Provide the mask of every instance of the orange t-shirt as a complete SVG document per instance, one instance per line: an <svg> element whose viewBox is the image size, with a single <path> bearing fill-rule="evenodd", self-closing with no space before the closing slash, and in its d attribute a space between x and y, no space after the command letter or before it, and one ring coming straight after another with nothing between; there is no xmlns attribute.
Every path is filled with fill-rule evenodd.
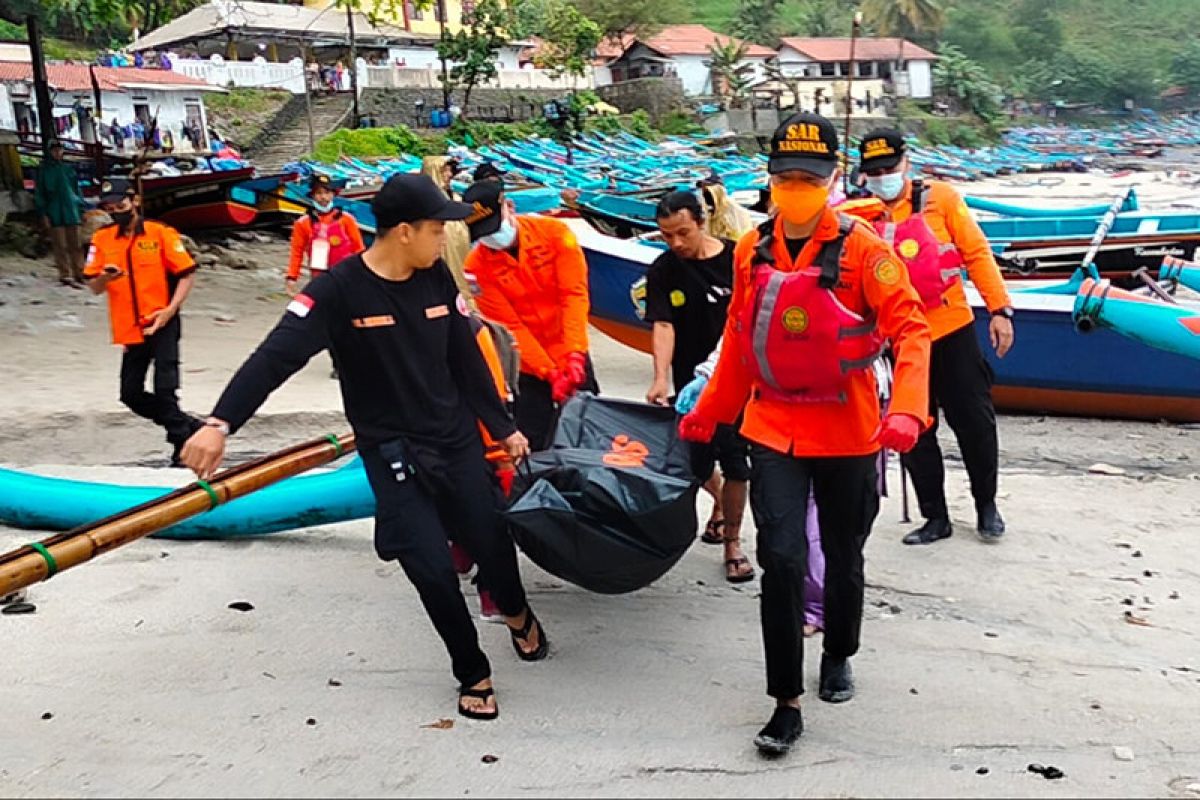
<svg viewBox="0 0 1200 800"><path fill-rule="evenodd" d="M144 219L130 237L122 236L117 224L102 228L93 235L83 275L90 278L99 276L107 264L116 265L125 274L108 283L106 289L109 305L113 342L120 345L134 345L144 342L143 328L149 315L170 305L172 279L179 279L194 271L195 263L175 230L169 226Z"/></svg>
<svg viewBox="0 0 1200 800"><path fill-rule="evenodd" d="M873 370L852 374L845 402L796 403L759 396L747 354L742 352L740 326L742 314L753 293L751 269L760 234L754 230L739 241L734 256L734 285L720 355L713 375L694 410L699 415L728 425L745 411L741 432L747 439L779 452L806 457L863 456L881 449L873 439L880 425L879 403ZM845 237L840 277L833 291L838 301L851 311L865 317L875 316L879 332L891 341L897 356L890 411L909 414L928 425L928 375L931 340L921 301L909 282L907 272L887 244L861 221ZM776 218L773 248L776 269L791 272L810 267L824 244L838 236L838 215L828 208L796 260L788 253L781 219Z"/></svg>

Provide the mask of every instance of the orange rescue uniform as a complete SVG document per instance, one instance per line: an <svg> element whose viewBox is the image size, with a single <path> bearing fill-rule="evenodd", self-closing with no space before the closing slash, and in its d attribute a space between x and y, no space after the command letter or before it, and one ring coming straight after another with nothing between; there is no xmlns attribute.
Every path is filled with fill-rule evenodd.
<svg viewBox="0 0 1200 800"><path fill-rule="evenodd" d="M944 181L926 181L923 214L929 227L940 242L954 244L961 253L971 282L981 295L990 313L1012 304L1004 282L986 238L965 202L955 189ZM943 294L941 306L925 310L934 342L974 322L974 314L967 300L962 282L958 281ZM912 182L907 180L904 192L896 202L888 205L889 219L899 225L912 215Z"/></svg>
<svg viewBox="0 0 1200 800"><path fill-rule="evenodd" d="M299 278L303 263L310 253L314 236L314 224L310 215L306 214L294 222L290 243L290 256L287 272L287 279L294 280ZM340 224L352 247L354 254L361 253L365 248L364 241L356 220L353 215L335 210L319 215L319 221L328 225ZM342 243L330 240L331 254ZM328 266L332 267L335 263L331 260Z"/></svg>
<svg viewBox="0 0 1200 800"><path fill-rule="evenodd" d="M860 456L877 452L881 447L873 440L881 423L874 370L854 372L844 401L798 403L761 397L741 347L738 327L747 303L752 301L752 267L760 233L753 231L740 240L734 253L734 284L720 356L713 375L695 408L696 415L730 425L745 409L741 434L751 441L781 453L802 457ZM841 305L867 319L874 317L880 334L890 340L897 357L890 412L908 414L920 420L923 428L928 425L930 334L919 297L907 279L907 272L886 243L860 221L845 238L840 278L832 292ZM793 272L810 267L824 243L838 236L838 214L827 208L810 238L794 262L787 249L781 217L776 219L772 250L778 271Z"/></svg>
<svg viewBox="0 0 1200 800"><path fill-rule="evenodd" d="M113 341L117 345L136 345L144 342L143 329L149 322L150 315L170 305L173 282L195 271L195 262L184 246L177 232L169 226L149 220L142 220L131 237L122 236L118 225L103 227L93 235L84 271L85 278L99 277L106 265L115 265L125 273L106 285Z"/></svg>
<svg viewBox="0 0 1200 800"><path fill-rule="evenodd" d="M555 369L564 369L569 354L588 352L587 326L589 309L588 275L584 254L571 230L560 221L544 217L522 216L516 218L518 232L516 257L509 251L497 251L479 244L467 255L463 271L473 276L479 288L476 300L480 313L512 331L520 351L522 372L545 381Z"/></svg>

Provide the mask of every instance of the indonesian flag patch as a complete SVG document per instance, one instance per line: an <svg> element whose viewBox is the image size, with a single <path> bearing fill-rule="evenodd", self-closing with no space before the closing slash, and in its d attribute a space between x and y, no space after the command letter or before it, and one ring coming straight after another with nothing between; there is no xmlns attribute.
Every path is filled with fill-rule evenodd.
<svg viewBox="0 0 1200 800"><path fill-rule="evenodd" d="M315 301L310 297L304 294L297 294L289 303L286 308L288 312L292 313L301 318L305 318L309 313L315 304Z"/></svg>

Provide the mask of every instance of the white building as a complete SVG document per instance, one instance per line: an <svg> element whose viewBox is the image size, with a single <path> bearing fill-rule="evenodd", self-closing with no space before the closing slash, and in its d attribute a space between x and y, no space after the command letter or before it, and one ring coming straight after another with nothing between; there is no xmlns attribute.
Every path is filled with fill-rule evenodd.
<svg viewBox="0 0 1200 800"><path fill-rule="evenodd" d="M881 79L886 90L902 98L929 99L932 95L932 67L936 55L910 42L897 38L858 38L854 44L855 79ZM818 79L844 79L850 75L851 43L850 38L809 38L790 37L782 39L778 54L779 69L785 76Z"/></svg>
<svg viewBox="0 0 1200 800"><path fill-rule="evenodd" d="M57 135L64 139L88 142L95 142L94 117L107 127L115 119L121 126L132 125L138 119L145 125L157 116L158 131L171 134L176 151L191 152L191 145L182 133L185 124L195 121L203 132L208 130L203 98L206 92L222 92L226 90L174 72L153 69L92 67L101 93L102 108L96 113L92 80L88 65L64 64L47 64L47 71ZM0 128L36 133L39 129L37 118L37 103L33 87L31 62L0 62Z"/></svg>
<svg viewBox="0 0 1200 800"><path fill-rule="evenodd" d="M633 40L620 56L607 65L613 84L645 77L678 76L683 85L684 92L689 95L714 95L711 65L711 47L722 46L737 40L721 35L702 25L688 24L669 26L650 38ZM748 77L754 82L760 82L765 76L764 65L777 55L774 50L750 43L743 61L748 67Z"/></svg>

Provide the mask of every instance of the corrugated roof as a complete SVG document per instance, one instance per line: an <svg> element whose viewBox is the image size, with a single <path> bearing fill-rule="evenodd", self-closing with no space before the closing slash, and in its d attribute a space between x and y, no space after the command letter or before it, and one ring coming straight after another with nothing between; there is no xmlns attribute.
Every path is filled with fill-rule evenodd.
<svg viewBox="0 0 1200 800"><path fill-rule="evenodd" d="M213 89L207 83L184 75L164 70L139 68L124 68L95 66L98 85L104 91L120 91L125 86L177 88L193 87L199 90ZM92 87L88 64L48 64L46 68L49 84L59 91L91 91ZM33 81L33 64L26 62L0 61L0 82Z"/></svg>
<svg viewBox="0 0 1200 800"><path fill-rule="evenodd" d="M789 47L801 53L816 62L844 62L850 60L851 38L816 38L786 37L781 40L781 48ZM901 39L893 37L872 38L868 37L859 37L855 43L855 59L863 61L876 61L895 60L899 54ZM909 41L903 41L903 55L906 60L937 60L937 55Z"/></svg>
<svg viewBox="0 0 1200 800"><path fill-rule="evenodd" d="M666 27L656 35L640 41L647 46L666 56L699 55L708 55L713 44L725 45L731 41L741 41L732 37L721 35L702 25L696 24L685 24ZM775 51L761 45L750 43L746 56L752 58L770 58L776 55Z"/></svg>
<svg viewBox="0 0 1200 800"><path fill-rule="evenodd" d="M239 32L246 36L281 36L296 37L308 42L327 41L331 43L348 41L348 25L344 9L333 4L323 9L287 4L256 2L252 0L213 0L142 36L128 48L131 52L165 48L223 35L227 32ZM365 14L357 11L354 15L355 39L362 44L413 41L436 41L436 36L416 33L385 23L372 24Z"/></svg>

